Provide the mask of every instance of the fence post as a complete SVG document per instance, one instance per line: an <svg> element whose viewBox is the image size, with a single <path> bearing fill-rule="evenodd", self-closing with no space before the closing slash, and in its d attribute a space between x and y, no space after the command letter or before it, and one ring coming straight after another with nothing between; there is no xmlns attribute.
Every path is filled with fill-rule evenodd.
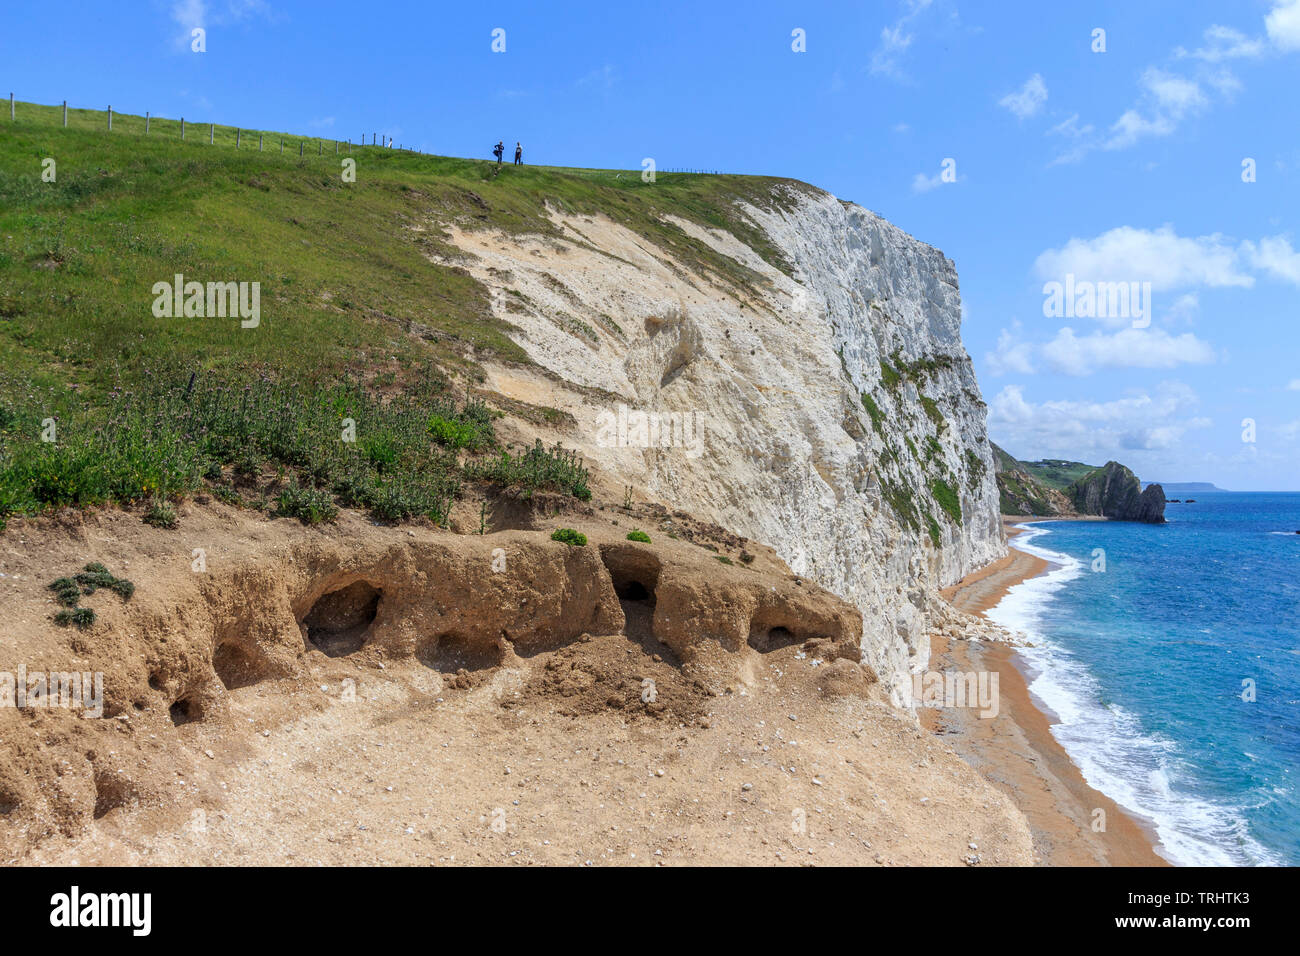
<svg viewBox="0 0 1300 956"><path fill-rule="evenodd" d="M335 155L339 154L338 153L338 143L339 142L335 141L334 148Z"/></svg>
<svg viewBox="0 0 1300 956"><path fill-rule="evenodd" d="M259 152L263 150L263 134L259 132Z"/></svg>
<svg viewBox="0 0 1300 956"><path fill-rule="evenodd" d="M107 109L107 127L108 131L112 131L112 109L110 104Z"/></svg>
<svg viewBox="0 0 1300 956"><path fill-rule="evenodd" d="M145 132L146 136L149 132L150 126L150 121L151 117L150 112L146 111L146 121Z"/></svg>
<svg viewBox="0 0 1300 956"><path fill-rule="evenodd" d="M185 121L183 117L180 120L180 134L182 141L185 139Z"/></svg>
<svg viewBox="0 0 1300 956"><path fill-rule="evenodd" d="M300 141L300 160L303 156L304 141Z"/></svg>
<svg viewBox="0 0 1300 956"><path fill-rule="evenodd" d="M210 124L210 145L214 144L215 123Z"/></svg>
<svg viewBox="0 0 1300 956"><path fill-rule="evenodd" d="M14 95L11 91L10 98L10 105L11 121L15 120L15 112Z"/></svg>
<svg viewBox="0 0 1300 956"><path fill-rule="evenodd" d="M318 140L318 156L323 155L323 142Z"/></svg>
<svg viewBox="0 0 1300 956"><path fill-rule="evenodd" d="M281 137L280 144L280 152L282 155L283 151L283 147L284 145L283 140Z"/></svg>
<svg viewBox="0 0 1300 956"><path fill-rule="evenodd" d="M240 148L241 136L241 130L237 128L236 147L237 149Z"/></svg>
<svg viewBox="0 0 1300 956"><path fill-rule="evenodd" d="M62 123L63 127L67 128L67 100L63 101Z"/></svg>

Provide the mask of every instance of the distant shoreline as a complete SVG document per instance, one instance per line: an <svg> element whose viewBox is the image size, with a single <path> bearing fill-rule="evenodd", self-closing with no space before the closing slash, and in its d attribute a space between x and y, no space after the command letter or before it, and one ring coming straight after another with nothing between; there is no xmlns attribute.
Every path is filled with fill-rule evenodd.
<svg viewBox="0 0 1300 956"><path fill-rule="evenodd" d="M1168 866L1168 862L1156 853L1157 838L1153 827L1133 817L1111 799L1090 785L1050 731L1055 718L1041 710L1028 688L1023 661L1012 646L998 642L953 640L937 633L931 637L931 669L999 673L1000 710L997 717L985 720L966 710L921 710L921 720L928 730L942 734L960 755L1010 796L1028 820L1035 844L1036 862L1047 865ZM960 610L981 615L998 604L1012 587L1053 567L1041 558L1013 549L1008 555L943 590L944 597ZM1050 520L1107 521L1096 515L1065 518L1002 516L1008 539L1022 532L1011 525ZM1105 832L1094 832L1093 824L1096 809L1105 810Z"/></svg>

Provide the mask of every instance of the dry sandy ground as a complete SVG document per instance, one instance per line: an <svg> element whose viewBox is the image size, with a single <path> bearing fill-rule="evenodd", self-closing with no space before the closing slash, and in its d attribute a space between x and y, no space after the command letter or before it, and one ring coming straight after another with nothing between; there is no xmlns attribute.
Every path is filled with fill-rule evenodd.
<svg viewBox="0 0 1300 956"><path fill-rule="evenodd" d="M656 634L646 598L621 597L622 631L525 646L522 637L498 660L463 668L407 651L402 623L381 618L384 654L369 648L332 658L301 637L292 617L262 644L292 643L296 673L241 686L233 680L196 714L179 713L171 698L188 693L173 675L144 687L144 669L123 714L99 720L9 708L0 714L1 838L9 864L734 864L1027 864L1032 854L1030 829L1010 798L955 755L948 743L881 701L871 675L815 642L736 647L711 659L730 661L732 678L707 687ZM524 555L536 551L538 568L586 568L543 530L477 537L430 529L382 529L349 512L323 530L212 505L184 507L178 532L148 528L135 515L111 510L67 523L14 521L0 547L0 607L21 638L19 650L0 648L0 671L25 660L85 665L104 653L123 656L116 679L129 680L139 653L177 657L173 672L189 680L212 664L200 600L223 591L188 584L190 545L202 540L212 561L248 563L248 574L231 579L250 587L266 576L308 582L333 555L379 555L386 597L400 593L402 562L385 554L452 547L458 561L500 540ZM752 568L725 568L693 540L691 522L677 517L673 542L642 517L677 595L715 595L726 609L744 600L750 574L763 594L792 593L803 588L761 548ZM130 604L102 592L85 600L102 614L90 632L54 628L46 581L98 559L137 582ZM41 788L58 788L75 813L29 817L21 796L39 776ZM629 524L598 512L563 518L593 535L621 539ZM250 621L283 619L290 599L272 589L251 595ZM144 614L176 609L176 634L149 629ZM574 581L562 576L550 587L570 591ZM307 604L293 598L300 624Z"/></svg>
<svg viewBox="0 0 1300 956"><path fill-rule="evenodd" d="M922 711L922 722L1011 797L1028 819L1034 839L1036 861L1048 865L1083 865L1156 866L1168 865L1153 849L1154 834L1107 797L1089 786L1051 733L1052 717L1040 710L1029 691L1013 647L1003 643L955 641L932 634L932 670L987 671L999 674L1001 709L996 717L982 720L966 710ZM980 614L997 604L1010 587L1049 568L1046 561L1013 549L1007 557L947 589L944 594L958 609ZM1105 831L1093 831L1094 810L1105 810ZM1033 519L1005 518L1006 525ZM1015 537L1019 529L1007 526L1008 537Z"/></svg>

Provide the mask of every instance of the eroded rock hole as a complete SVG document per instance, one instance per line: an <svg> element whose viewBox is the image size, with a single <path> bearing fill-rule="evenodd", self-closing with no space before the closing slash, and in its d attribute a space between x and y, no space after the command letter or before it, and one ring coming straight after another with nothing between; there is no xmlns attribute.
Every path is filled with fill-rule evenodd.
<svg viewBox="0 0 1300 956"><path fill-rule="evenodd" d="M202 719L204 711L197 701L190 698L183 698L173 703L169 709L169 714L174 725L178 726Z"/></svg>
<svg viewBox="0 0 1300 956"><path fill-rule="evenodd" d="M266 669L260 660L241 645L228 641L218 645L213 654L213 668L218 677L227 690L250 686L266 678Z"/></svg>
<svg viewBox="0 0 1300 956"><path fill-rule="evenodd" d="M330 657L341 657L357 652L364 644L366 634L376 617L382 592L362 580L341 589L325 594L316 602L303 620L309 643Z"/></svg>
<svg viewBox="0 0 1300 956"><path fill-rule="evenodd" d="M759 625L751 627L751 632L748 641L749 646L760 653L769 653L802 642L802 638L783 626L767 627Z"/></svg>
<svg viewBox="0 0 1300 956"><path fill-rule="evenodd" d="M416 657L424 665L445 674L455 674L461 670L472 672L500 666L504 657L504 652L498 642L471 638L453 632L420 642L417 646Z"/></svg>
<svg viewBox="0 0 1300 956"><path fill-rule="evenodd" d="M653 633L653 624L661 564L654 552L637 545L616 545L602 548L602 558L625 616L624 634L653 653L663 653Z"/></svg>
<svg viewBox="0 0 1300 956"><path fill-rule="evenodd" d="M622 582L615 582L615 589L620 601L631 601L644 602L652 605L654 601L654 595L639 581L630 579Z"/></svg>
<svg viewBox="0 0 1300 956"><path fill-rule="evenodd" d="M95 774L96 801L93 811L93 818L99 820L113 810L133 804L138 800L134 786L122 775L108 771L100 771Z"/></svg>

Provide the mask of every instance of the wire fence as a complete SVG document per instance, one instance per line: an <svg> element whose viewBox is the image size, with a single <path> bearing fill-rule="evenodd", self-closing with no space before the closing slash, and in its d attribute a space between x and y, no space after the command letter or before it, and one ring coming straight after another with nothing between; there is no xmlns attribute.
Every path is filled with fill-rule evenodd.
<svg viewBox="0 0 1300 956"><path fill-rule="evenodd" d="M296 146L300 157L310 155L314 146L314 155L325 155L324 147L329 144L333 155L350 152L354 145L366 146L422 155L429 155L396 142L394 138L380 132L363 133L355 145L351 139L342 140L268 132L207 122L196 122L185 118L171 119L146 112L142 115L115 112L110 104L103 110L70 107L65 99L58 107L17 101L12 91L9 95L9 118L12 122L30 118L47 125L52 122L65 128L102 129L108 132L133 133L177 138L182 141L223 145L283 153L287 142L291 151Z"/></svg>
<svg viewBox="0 0 1300 956"><path fill-rule="evenodd" d="M103 110L70 107L65 99L59 107L18 101L11 91L9 95L9 120L13 122L30 117L45 125L52 123L80 129L101 129L110 132L178 138L182 141L232 146L237 149L254 149L261 151L272 151L284 154L287 142L291 154L296 146L299 158L325 155L324 146L331 145L331 155L350 154L354 146L388 149L415 155L435 155L395 142L394 138L378 131L363 133L357 142L263 131L206 122L196 122L185 118L169 119L146 112L142 115L115 113L111 104ZM542 166L572 175L595 177L639 175L640 170L605 170ZM657 174L686 174L723 175L721 170L680 167L658 168Z"/></svg>

